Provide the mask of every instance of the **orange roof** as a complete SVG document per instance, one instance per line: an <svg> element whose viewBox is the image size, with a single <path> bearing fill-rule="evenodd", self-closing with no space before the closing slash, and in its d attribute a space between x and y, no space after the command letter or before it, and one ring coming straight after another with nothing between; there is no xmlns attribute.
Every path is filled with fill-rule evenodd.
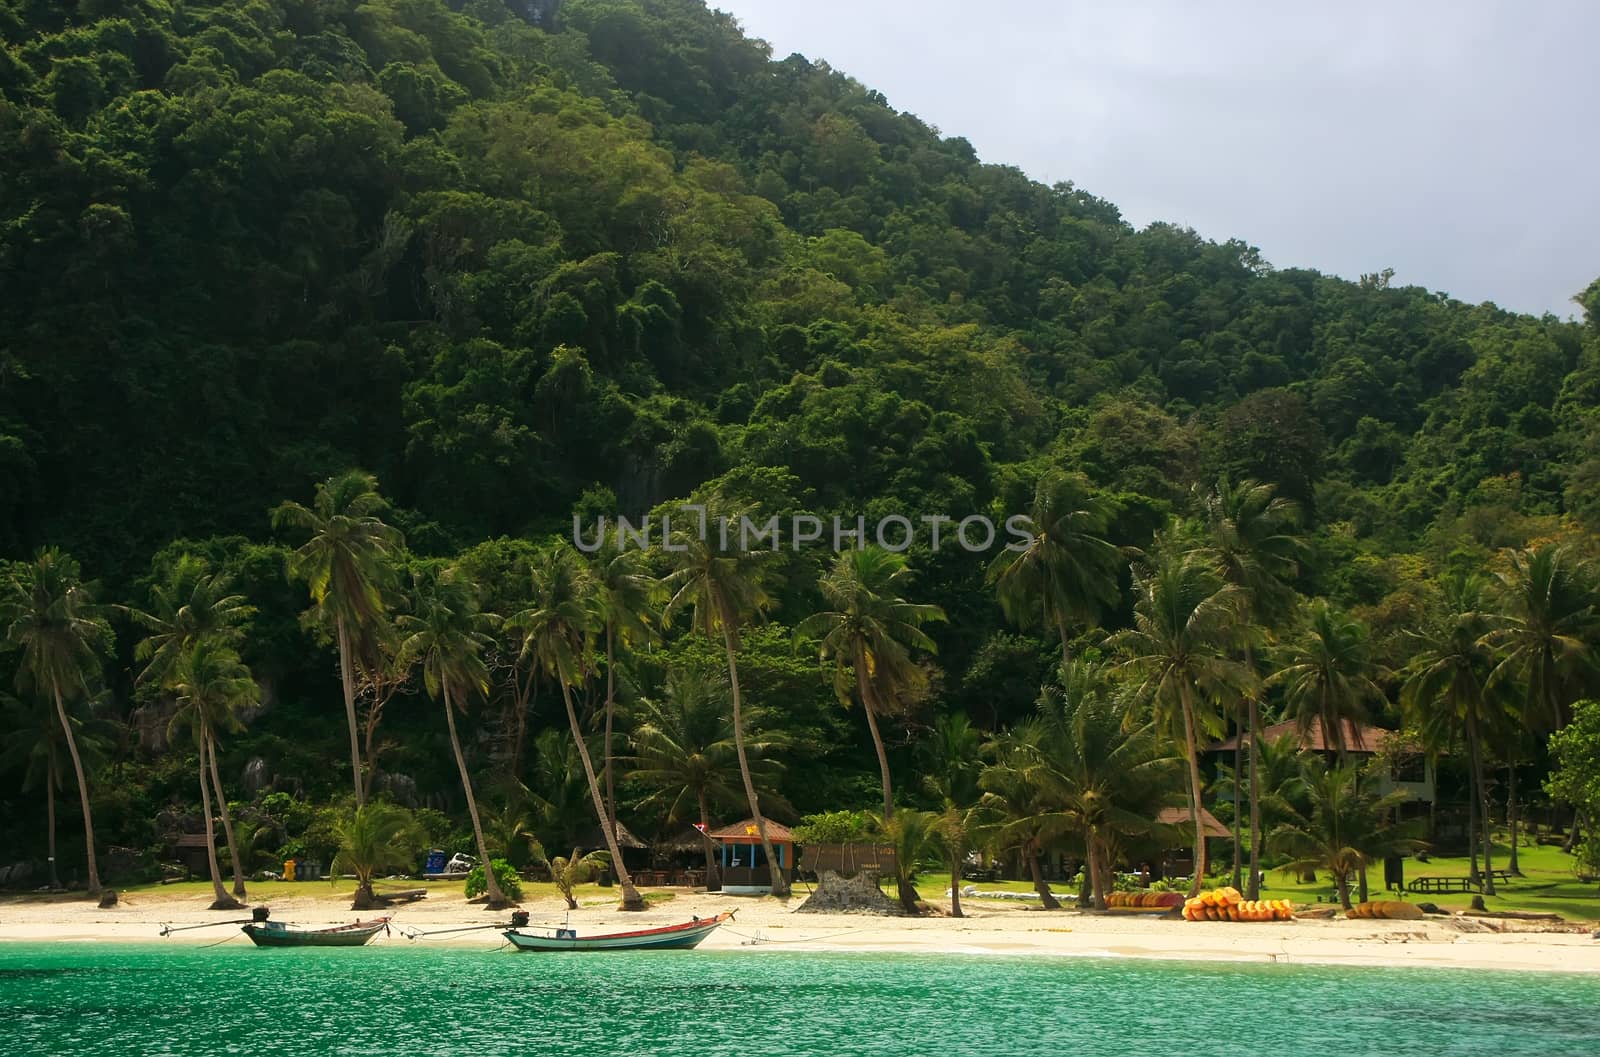
<svg viewBox="0 0 1600 1057"><path fill-rule="evenodd" d="M1192 813L1187 806L1162 808L1158 813L1155 820L1158 824L1190 828L1194 825ZM1200 810L1201 820L1205 835L1209 837L1228 837L1231 833L1203 806Z"/></svg>
<svg viewBox="0 0 1600 1057"><path fill-rule="evenodd" d="M1397 732L1345 719L1340 724L1345 750L1356 754L1374 754L1380 751L1387 739L1396 736ZM1324 752L1337 750L1337 745L1328 745L1321 722L1313 722L1310 728L1300 740L1301 751ZM1260 734L1263 742L1273 742L1284 736L1297 735L1297 725L1292 720L1271 725L1261 730ZM1239 735L1208 746L1204 751L1211 752L1231 751L1239 744Z"/></svg>
<svg viewBox="0 0 1600 1057"><path fill-rule="evenodd" d="M748 818L736 823L710 832L712 838L721 840L732 839L736 840L743 839L758 841L754 819ZM768 839L773 842L793 843L792 831L788 827L767 818L764 823Z"/></svg>

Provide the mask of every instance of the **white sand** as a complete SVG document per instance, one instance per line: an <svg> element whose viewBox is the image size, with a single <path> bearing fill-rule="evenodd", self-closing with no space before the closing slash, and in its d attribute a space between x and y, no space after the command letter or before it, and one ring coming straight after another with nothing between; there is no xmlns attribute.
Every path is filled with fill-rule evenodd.
<svg viewBox="0 0 1600 1057"><path fill-rule="evenodd" d="M1553 932L1532 923L1468 918L1432 918L1421 921L1298 920L1286 923L1212 923L1028 909L995 901L964 900L967 918L930 917L911 919L791 912L802 903L678 891L676 897L641 914L621 914L612 902L591 902L570 915L579 932L620 930L672 923L733 908L738 918L707 939L701 949L745 950L754 954L784 951L868 951L1122 957L1305 964L1410 966L1600 972L1600 944L1585 927ZM161 939L160 926L228 920L249 915L206 910L207 897L149 892L124 895L121 905L103 911L87 900L17 897L0 900L0 941L215 943L237 926L192 930ZM503 921L507 917L437 891L424 901L390 910L395 934L374 942L409 944L401 930L431 930ZM308 925L344 924L366 916L348 910L348 897L320 890L271 901L272 919ZM534 899L523 903L536 925L561 922L567 914L559 899ZM416 941L494 947L503 941L493 928Z"/></svg>

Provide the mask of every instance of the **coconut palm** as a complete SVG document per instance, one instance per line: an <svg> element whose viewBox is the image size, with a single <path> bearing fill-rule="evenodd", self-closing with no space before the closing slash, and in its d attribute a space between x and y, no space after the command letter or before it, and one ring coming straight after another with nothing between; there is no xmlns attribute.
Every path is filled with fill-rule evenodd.
<svg viewBox="0 0 1600 1057"><path fill-rule="evenodd" d="M1059 637L1063 663L1070 661L1070 645L1073 629L1095 624L1101 611L1118 602L1118 578L1124 559L1121 551L1104 538L1115 511L1113 503L1092 493L1088 479L1082 474L1048 473L1039 480L1026 521L1030 535L1026 543L1003 549L990 566L987 574L1008 619L1019 626L1048 628Z"/></svg>
<svg viewBox="0 0 1600 1057"><path fill-rule="evenodd" d="M579 840L587 818L594 813L581 760L569 732L548 728L539 733L534 740L529 779L532 811L536 824L536 831L549 843L557 846Z"/></svg>
<svg viewBox="0 0 1600 1057"><path fill-rule="evenodd" d="M818 587L830 609L813 614L796 625L795 638L818 640L821 660L832 660L835 695L847 706L854 694L862 706L880 769L884 819L892 818L894 810L890 769L877 717L898 713L905 698L926 688L927 676L912 658L912 650L936 652L936 644L922 631L922 625L946 619L940 606L908 602L902 595L913 576L904 555L876 546L840 552Z"/></svg>
<svg viewBox="0 0 1600 1057"><path fill-rule="evenodd" d="M1223 579L1243 592L1246 616L1251 627L1269 629L1280 624L1290 611L1296 595L1285 583L1296 575L1304 540L1294 531L1302 518L1298 503L1277 495L1275 486L1247 479L1233 485L1225 475L1199 503L1209 545ZM1260 783L1257 777L1260 722L1260 694L1251 692L1244 702L1246 737L1240 741L1249 751L1250 821L1249 879L1245 896L1253 900L1259 897L1260 860L1262 826L1257 801ZM1234 811L1234 886L1239 887L1241 812ZM1253 674L1256 670L1249 636L1242 640L1244 666ZM1234 774L1234 804L1240 804L1240 755L1236 748Z"/></svg>
<svg viewBox="0 0 1600 1057"><path fill-rule="evenodd" d="M425 837L409 812L398 806L380 801L359 806L336 823L335 833L338 841L338 849L330 865L330 881L346 874L354 874L357 883L352 910L376 909L388 904L376 894L373 886L374 878L383 874L409 870L414 866L416 853L424 845ZM492 870L486 870L486 875L492 884Z"/></svg>
<svg viewBox="0 0 1600 1057"><path fill-rule="evenodd" d="M1048 847L1074 831L1074 822L1053 799L1055 785L1038 744L1049 734L1036 720L1028 720L988 743L985 748L990 760L978 779L983 794L974 813L975 837L995 852L1017 851L1023 859L1044 908L1054 910L1060 907L1043 876L1039 857Z"/></svg>
<svg viewBox="0 0 1600 1057"><path fill-rule="evenodd" d="M1349 890L1351 877L1372 863L1389 856L1408 854L1424 847L1415 822L1396 823L1391 821L1395 811L1407 798L1402 790L1381 797L1372 790L1372 783L1352 765L1329 766L1320 756L1304 756L1302 783L1310 808L1304 813L1297 812L1272 833L1272 844L1291 859L1280 868L1293 874L1324 867L1332 875L1343 909L1351 909Z"/></svg>
<svg viewBox="0 0 1600 1057"><path fill-rule="evenodd" d="M743 799L727 686L697 669L681 666L669 670L663 695L641 700L634 714L632 778L655 790L643 803L665 805L667 819L673 823L694 816L702 836L708 886L713 886L717 873L713 844L709 836L712 805L732 806ZM780 736L762 730L759 715L752 715L747 750L756 782L773 799L772 788L782 768L775 755L785 744Z"/></svg>
<svg viewBox="0 0 1600 1057"><path fill-rule="evenodd" d="M29 706L0 692L0 728L7 734L0 748L0 770L23 772L22 789L26 792L42 787L45 796L47 833L47 859L50 889L61 889L58 870L56 839L56 794L62 788L64 767L62 730L53 709ZM77 730L80 747L87 749L78 718L68 717Z"/></svg>
<svg viewBox="0 0 1600 1057"><path fill-rule="evenodd" d="M1320 727L1327 750L1343 763L1350 747L1344 743L1345 722L1365 723L1369 705L1381 706L1387 698L1373 677L1378 671L1370 655L1366 625L1348 616L1322 598L1310 603L1304 628L1284 645L1281 667L1268 678L1267 685L1282 687L1287 715L1294 720L1302 745L1314 726Z"/></svg>
<svg viewBox="0 0 1600 1057"><path fill-rule="evenodd" d="M1566 546L1550 543L1507 554L1505 567L1498 572L1489 602L1492 628L1485 634L1485 643L1500 655L1492 680L1517 679L1526 690L1528 724L1538 730L1557 730L1568 722L1570 705L1597 671L1594 647L1600 632L1600 604L1592 568Z"/></svg>
<svg viewBox="0 0 1600 1057"><path fill-rule="evenodd" d="M1199 765L1200 737L1216 724L1208 705L1249 691L1252 677L1247 668L1229 655L1243 628L1243 591L1222 579L1211 556L1202 551L1184 549L1169 538L1159 540L1154 562L1134 564L1134 627L1114 635L1106 642L1125 656L1121 668L1135 678L1135 698L1154 707L1158 721L1165 729L1180 729L1189 769L1189 799L1195 825L1193 896L1204 882L1207 865L1203 817L1203 796Z"/></svg>
<svg viewBox="0 0 1600 1057"><path fill-rule="evenodd" d="M1046 733L1033 742L1041 754L1052 799L1083 837L1092 904L1104 910L1117 855L1128 839L1152 832L1159 809L1169 805L1182 786L1183 764L1151 723L1130 724L1125 710L1113 700L1102 669L1076 660L1062 672L1060 686L1048 689L1041 699L1038 722Z"/></svg>
<svg viewBox="0 0 1600 1057"><path fill-rule="evenodd" d="M532 579L533 606L511 617L509 624L524 636L522 650L560 685L572 736L588 784L597 821L603 831L622 892L621 909L631 911L645 910L645 903L634 885L622 858L615 827L611 825L589 750L574 706L572 689L586 681L590 664L584 644L597 623L592 580L577 551L565 542L551 546L535 564Z"/></svg>
<svg viewBox="0 0 1600 1057"><path fill-rule="evenodd" d="M217 639L201 639L180 654L167 678L177 704L168 732L188 726L198 750L202 809L205 819L208 860L215 896L211 909L236 909L244 895L244 866L238 851L216 760L218 734L242 729L238 710L259 701L259 689L249 671L230 647ZM214 785L235 875L234 899L224 891L220 877L210 793Z"/></svg>
<svg viewBox="0 0 1600 1057"><path fill-rule="evenodd" d="M915 887L915 877L923 864L943 854L944 846L939 827L941 815L936 812L905 809L888 818L873 816L870 822L882 840L894 850L897 889L902 908L908 914L921 914L920 897ZM952 886L959 883L959 877L952 877Z"/></svg>
<svg viewBox="0 0 1600 1057"><path fill-rule="evenodd" d="M376 477L354 469L318 484L311 507L287 501L272 511L273 526L309 535L309 539L291 557L290 572L307 583L316 614L335 635L349 736L353 783L357 806L366 802L356 708L355 658L362 642L379 624L388 609L383 592L392 575L392 567L405 545L401 533L380 519L388 504L379 494Z"/></svg>
<svg viewBox="0 0 1600 1057"><path fill-rule="evenodd" d="M973 812L981 795L979 777L982 771L981 736L964 714L958 713L939 718L930 737L919 745L918 755L925 791L940 804L939 816L934 825L934 836L944 851L951 873L951 915L958 918L964 916L960 901L962 867L975 842Z"/></svg>
<svg viewBox="0 0 1600 1057"><path fill-rule="evenodd" d="M0 621L6 646L19 651L18 688L22 693L33 689L53 703L79 790L85 833L88 890L91 895L99 894L100 886L88 785L74 727L67 705L69 699L86 698L100 673L100 656L110 638L110 629L94 603L92 587L82 582L78 564L69 556L53 547L41 550L32 563L14 565L0 601Z"/></svg>
<svg viewBox="0 0 1600 1057"><path fill-rule="evenodd" d="M1485 610L1488 582L1478 574L1456 573L1442 580L1442 611L1421 631L1407 632L1413 644L1412 658L1401 693L1401 705L1431 751L1440 751L1460 737L1465 740L1474 795L1471 802L1476 823L1472 828L1474 846L1482 833L1484 893L1495 895L1491 858L1491 830L1484 744L1505 728L1511 683L1493 678L1497 659L1486 642L1491 627ZM1478 878L1474 853L1472 876Z"/></svg>
<svg viewBox="0 0 1600 1057"><path fill-rule="evenodd" d="M475 586L450 568L441 572L423 571L416 575L413 613L401 615L396 623L401 635L400 656L419 665L427 693L444 705L451 745L458 768L480 858L485 865L486 895L491 909L510 905L495 877L470 774L461 745L455 719L457 711L465 713L470 701L488 693L488 670L482 656L491 643L489 633L496 623L493 616L480 611Z"/></svg>
<svg viewBox="0 0 1600 1057"><path fill-rule="evenodd" d="M203 557L184 553L165 570L163 576L150 587L150 608L146 611L127 606L125 612L147 633L135 648L135 659L145 664L138 678L140 683L166 687L169 676L186 650L202 639L212 638L237 647L248 621L255 611L243 595L233 591L232 578L224 573L211 573Z"/></svg>
<svg viewBox="0 0 1600 1057"><path fill-rule="evenodd" d="M771 591L775 578L767 562L771 552L745 550L742 546L728 546L729 541L712 538L716 533L678 530L671 539L675 568L665 582L671 591L668 613L689 611L691 627L723 646L728 670L736 755L748 804L769 869L773 894L782 898L789 895L789 885L769 839L746 743L746 727L737 661L740 628L746 620L758 618L773 602ZM725 515L734 521L750 512L735 512Z"/></svg>
<svg viewBox="0 0 1600 1057"><path fill-rule="evenodd" d="M579 909L574 893L576 886L591 882L614 863L611 857L606 851L597 850L586 853L579 847L575 847L569 856L545 860L556 886L563 897L569 910ZM543 848L538 848L537 855L543 857Z"/></svg>
<svg viewBox="0 0 1600 1057"><path fill-rule="evenodd" d="M603 632L606 675L603 763L605 786L606 825L615 831L616 817L614 747L617 647L635 649L653 639L659 632L658 602L664 601L662 585L643 568L643 551L619 551L607 546L592 562L592 580L596 613Z"/></svg>

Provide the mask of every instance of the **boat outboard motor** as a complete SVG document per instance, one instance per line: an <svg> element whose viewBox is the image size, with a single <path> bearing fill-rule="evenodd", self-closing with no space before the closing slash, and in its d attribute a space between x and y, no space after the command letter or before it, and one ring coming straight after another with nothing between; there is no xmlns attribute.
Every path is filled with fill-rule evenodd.
<svg viewBox="0 0 1600 1057"><path fill-rule="evenodd" d="M252 921L258 925L267 921L270 915L270 908L261 904L252 909Z"/></svg>
<svg viewBox="0 0 1600 1057"><path fill-rule="evenodd" d="M523 928L528 926L530 921L530 912L523 910L519 910L511 912L511 928Z"/></svg>

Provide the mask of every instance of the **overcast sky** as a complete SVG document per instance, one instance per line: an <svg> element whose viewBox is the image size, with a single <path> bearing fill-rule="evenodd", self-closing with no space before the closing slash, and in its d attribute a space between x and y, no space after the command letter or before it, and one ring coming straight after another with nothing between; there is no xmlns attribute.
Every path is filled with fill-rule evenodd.
<svg viewBox="0 0 1600 1057"><path fill-rule="evenodd" d="M1042 182L1069 181L1116 204L1133 224L1177 221L1213 239L1242 238L1278 267L1305 266L1350 277L1392 266L1397 280L1530 312L1578 313L1570 299L1600 272L1600 4L1579 0L1297 3L965 2L930 0L711 0L784 57L795 52L827 61L948 134L967 137L985 161L1016 165Z"/></svg>

